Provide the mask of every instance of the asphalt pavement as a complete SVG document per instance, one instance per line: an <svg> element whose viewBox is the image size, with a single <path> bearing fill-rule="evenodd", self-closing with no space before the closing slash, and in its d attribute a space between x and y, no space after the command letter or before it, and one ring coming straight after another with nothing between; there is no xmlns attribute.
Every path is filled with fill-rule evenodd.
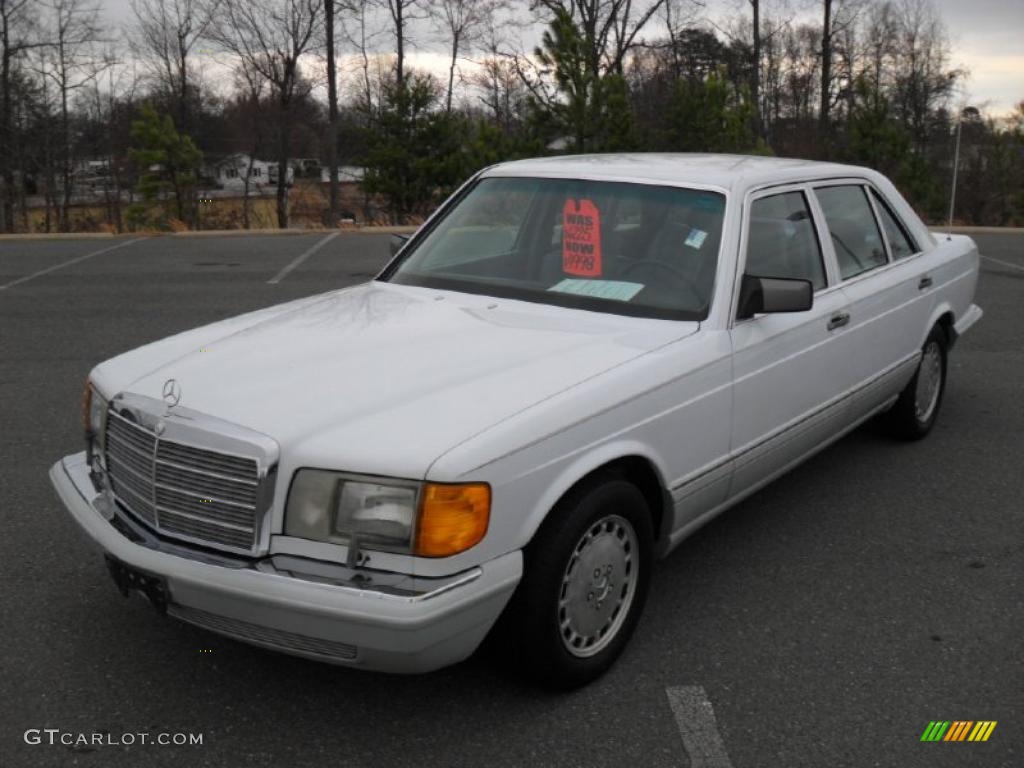
<svg viewBox="0 0 1024 768"><path fill-rule="evenodd" d="M125 350L201 324L370 278L387 259L387 235L311 235L0 241L0 512L8 525L0 540L0 766L11 766L374 766L688 766L686 718L676 719L683 691L700 690L713 708L717 732L733 768L764 766L1024 766L1024 234L976 234L984 260L977 298L986 316L957 346L950 360L949 384L937 427L925 441L896 443L868 424L710 524L658 565L644 616L629 648L606 677L579 692L555 695L531 689L484 654L430 676L398 677L337 668L256 649L159 616L143 600L120 597L97 555L86 546L52 492L46 471L57 458L81 449L79 400L83 378L95 363ZM73 734L202 733L201 746L54 745L26 743L26 730L50 728ZM998 723L986 743L922 743L921 734L933 720L992 720Z"/></svg>

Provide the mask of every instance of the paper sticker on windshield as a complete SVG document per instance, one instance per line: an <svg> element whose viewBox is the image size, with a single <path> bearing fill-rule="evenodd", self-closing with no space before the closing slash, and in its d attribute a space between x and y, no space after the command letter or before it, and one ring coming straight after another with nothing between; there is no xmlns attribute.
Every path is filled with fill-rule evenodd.
<svg viewBox="0 0 1024 768"><path fill-rule="evenodd" d="M640 290L644 289L644 284L623 281L601 280L564 279L547 290L552 291L622 301L630 301Z"/></svg>
<svg viewBox="0 0 1024 768"><path fill-rule="evenodd" d="M685 241L685 245L698 249L703 245L708 233L702 230L696 228L692 228L689 233Z"/></svg>
<svg viewBox="0 0 1024 768"><path fill-rule="evenodd" d="M588 199L574 200L568 198L563 208L562 248L563 252L563 273L587 277L599 277L602 273L600 225L600 213L592 201Z"/></svg>

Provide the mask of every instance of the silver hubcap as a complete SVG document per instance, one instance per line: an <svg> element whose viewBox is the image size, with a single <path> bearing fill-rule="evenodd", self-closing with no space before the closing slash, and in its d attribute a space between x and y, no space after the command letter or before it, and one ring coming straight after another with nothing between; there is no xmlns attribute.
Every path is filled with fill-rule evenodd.
<svg viewBox="0 0 1024 768"><path fill-rule="evenodd" d="M937 342L932 341L925 347L918 370L915 397L915 414L918 421L923 423L928 421L932 415L937 405L940 392L942 373L942 364L941 351Z"/></svg>
<svg viewBox="0 0 1024 768"><path fill-rule="evenodd" d="M629 521L617 515L608 515L595 522L581 537L573 551L563 576L558 603L558 621L563 644L576 657L589 657L599 652L612 641L627 616L636 591L639 549L636 534Z"/></svg>

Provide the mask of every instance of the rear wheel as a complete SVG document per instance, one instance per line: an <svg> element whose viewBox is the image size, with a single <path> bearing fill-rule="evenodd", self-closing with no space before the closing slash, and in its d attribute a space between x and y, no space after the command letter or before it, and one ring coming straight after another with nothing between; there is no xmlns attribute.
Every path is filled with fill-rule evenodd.
<svg viewBox="0 0 1024 768"><path fill-rule="evenodd" d="M644 604L649 583L653 540L650 512L642 493L628 481L608 477L586 482L572 491L550 514L524 553L524 576L499 626L514 662L542 686L567 689L586 684L601 675L621 653L635 627Z"/></svg>
<svg viewBox="0 0 1024 768"><path fill-rule="evenodd" d="M884 417L886 425L890 432L900 438L910 440L921 439L930 432L937 418L945 388L948 344L945 331L940 326L935 326L924 343L918 368L914 376L901 393L895 405Z"/></svg>

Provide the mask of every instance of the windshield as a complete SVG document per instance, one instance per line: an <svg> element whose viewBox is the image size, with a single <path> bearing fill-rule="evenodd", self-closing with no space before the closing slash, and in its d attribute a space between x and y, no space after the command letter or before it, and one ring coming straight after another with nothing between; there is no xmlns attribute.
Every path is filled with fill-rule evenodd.
<svg viewBox="0 0 1024 768"><path fill-rule="evenodd" d="M380 278L391 282L637 316L689 320L705 319L711 299L725 205L723 194L699 190L617 182L536 178L485 178L474 184L432 228L408 247L400 260L390 266Z"/></svg>

